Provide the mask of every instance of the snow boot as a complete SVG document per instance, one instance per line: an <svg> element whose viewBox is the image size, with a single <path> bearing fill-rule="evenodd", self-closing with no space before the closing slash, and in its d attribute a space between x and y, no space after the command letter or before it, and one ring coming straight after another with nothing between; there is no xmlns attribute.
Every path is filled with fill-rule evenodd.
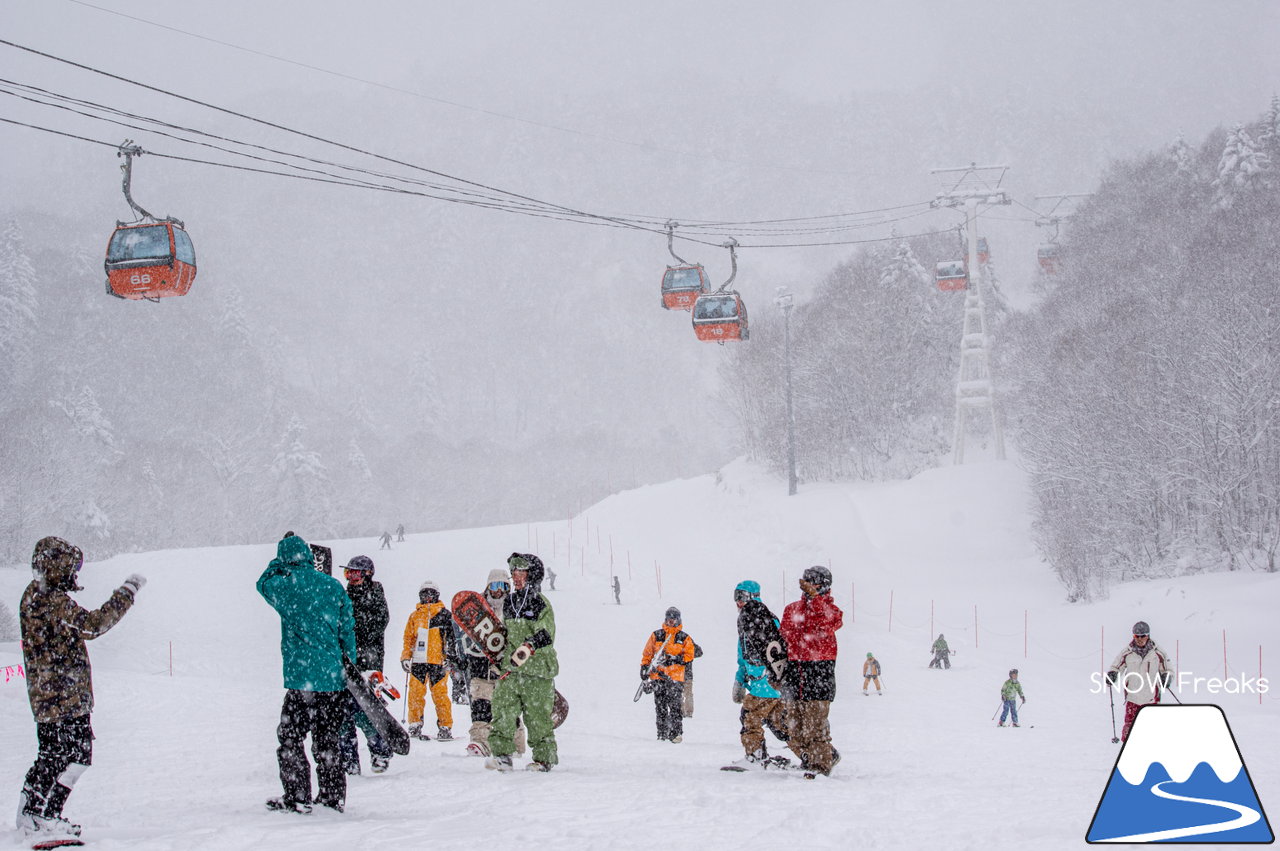
<svg viewBox="0 0 1280 851"><path fill-rule="evenodd" d="M552 767L550 764L535 760L526 765L526 770L534 772L549 772Z"/></svg>
<svg viewBox="0 0 1280 851"><path fill-rule="evenodd" d="M485 768L504 772L509 772L513 770L512 760L510 755L495 755L486 759Z"/></svg>
<svg viewBox="0 0 1280 851"><path fill-rule="evenodd" d="M765 750L762 748L754 752L748 753L743 757L730 763L726 768L745 770L759 770L767 768L769 759L765 754Z"/></svg>
<svg viewBox="0 0 1280 851"><path fill-rule="evenodd" d="M266 808L273 811L287 812L291 812L304 815L312 813L312 807L310 803L291 800L283 797L277 797L266 800Z"/></svg>
<svg viewBox="0 0 1280 851"><path fill-rule="evenodd" d="M384 773L388 769L389 765L390 757L386 756L381 756L373 755L371 759L372 772L376 774Z"/></svg>
<svg viewBox="0 0 1280 851"><path fill-rule="evenodd" d="M438 726L437 733L437 741L452 741L453 737L451 733L451 728L446 726Z"/></svg>
<svg viewBox="0 0 1280 851"><path fill-rule="evenodd" d="M318 806L322 806L335 811L339 813L343 813L345 809L345 801L341 799L327 800L317 799L315 803Z"/></svg>
<svg viewBox="0 0 1280 851"><path fill-rule="evenodd" d="M679 743L683 741L682 735L676 735L669 738L670 743Z"/></svg>
<svg viewBox="0 0 1280 851"><path fill-rule="evenodd" d="M480 742L472 742L467 745L466 750L468 754L475 756L489 756L491 752L487 744Z"/></svg>

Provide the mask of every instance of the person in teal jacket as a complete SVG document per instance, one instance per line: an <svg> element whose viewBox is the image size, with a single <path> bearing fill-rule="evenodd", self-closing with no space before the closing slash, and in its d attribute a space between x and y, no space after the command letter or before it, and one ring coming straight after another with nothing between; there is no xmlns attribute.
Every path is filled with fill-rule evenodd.
<svg viewBox="0 0 1280 851"><path fill-rule="evenodd" d="M317 569L310 545L290 531L278 544L277 554L257 581L257 590L280 615L284 698L278 730L278 764L284 795L267 801L268 809L309 814L312 802L342 812L345 806L346 780L340 753L340 736L348 705L343 658L355 660L357 653L351 601L341 583ZM310 767L304 748L306 735L312 736L312 752L316 762L318 793L313 801L311 794Z"/></svg>
<svg viewBox="0 0 1280 851"><path fill-rule="evenodd" d="M533 761L525 767L532 771L549 771L558 761L552 714L555 697L554 678L560 671L555 646L555 622L552 607L539 588L545 569L537 555L512 553L508 560L514 588L503 603L503 617L507 638L502 654L502 677L497 683L492 700L492 725L489 742L492 753L485 767L503 771L512 771L511 754L515 752L515 736L518 719L523 718Z"/></svg>

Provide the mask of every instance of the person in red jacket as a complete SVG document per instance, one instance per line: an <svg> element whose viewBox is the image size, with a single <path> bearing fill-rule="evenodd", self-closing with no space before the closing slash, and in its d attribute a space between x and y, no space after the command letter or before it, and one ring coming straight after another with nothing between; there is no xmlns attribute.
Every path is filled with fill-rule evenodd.
<svg viewBox="0 0 1280 851"><path fill-rule="evenodd" d="M806 777L811 779L818 774L829 775L839 757L831 742L828 715L836 690L835 672L837 653L836 631L842 627L844 615L831 596L832 576L827 567L815 566L805 570L799 582L802 598L786 606L779 627L789 649L783 695L788 707L789 747L799 757Z"/></svg>

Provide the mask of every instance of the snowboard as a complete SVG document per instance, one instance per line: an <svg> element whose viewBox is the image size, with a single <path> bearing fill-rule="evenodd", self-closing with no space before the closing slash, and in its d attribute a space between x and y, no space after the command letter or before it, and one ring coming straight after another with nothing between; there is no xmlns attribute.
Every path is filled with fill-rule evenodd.
<svg viewBox="0 0 1280 851"><path fill-rule="evenodd" d="M498 666L502 663L502 652L506 644L506 631L501 619L497 616L481 594L474 591L464 590L455 594L451 601L452 617L461 631L481 648L491 665ZM558 689L555 693L552 715L553 728L559 727L568 716L569 704Z"/></svg>
<svg viewBox="0 0 1280 851"><path fill-rule="evenodd" d="M347 690L354 698L360 710L364 712L373 726L396 754L405 755L409 753L410 741L408 734L390 712L377 694L353 663L344 658L344 673Z"/></svg>
<svg viewBox="0 0 1280 851"><path fill-rule="evenodd" d="M788 758L781 756L773 756L765 759L763 763L758 763L753 767L732 764L720 767L722 771L737 772L743 772L765 770L790 770L792 767Z"/></svg>
<svg viewBox="0 0 1280 851"><path fill-rule="evenodd" d="M82 846L85 844L83 840L75 837L60 837L38 840L30 846L34 849L51 849L65 847Z"/></svg>

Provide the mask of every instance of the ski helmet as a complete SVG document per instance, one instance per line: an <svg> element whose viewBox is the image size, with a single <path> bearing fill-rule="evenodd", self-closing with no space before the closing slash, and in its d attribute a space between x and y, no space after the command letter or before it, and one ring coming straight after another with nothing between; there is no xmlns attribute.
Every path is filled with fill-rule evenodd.
<svg viewBox="0 0 1280 851"><path fill-rule="evenodd" d="M734 598L735 602L742 602L751 599L759 599L760 595L760 587L759 583L753 580L744 580L735 587L734 594Z"/></svg>
<svg viewBox="0 0 1280 851"><path fill-rule="evenodd" d="M1135 637L1142 636L1150 636L1150 628L1146 621L1139 621L1134 624L1132 633Z"/></svg>
<svg viewBox="0 0 1280 851"><path fill-rule="evenodd" d="M368 578L372 578L375 572L375 567L373 561L368 557L363 555L359 555L352 558L346 566L343 567L344 571L356 571L364 573Z"/></svg>
<svg viewBox="0 0 1280 851"><path fill-rule="evenodd" d="M76 580L84 560L82 550L59 537L48 536L38 541L33 551L32 562L33 575L48 587L57 590L70 591L81 590Z"/></svg>
<svg viewBox="0 0 1280 851"><path fill-rule="evenodd" d="M667 609L664 616L664 620L671 621L681 622L681 613L679 609L673 606Z"/></svg>
<svg viewBox="0 0 1280 851"><path fill-rule="evenodd" d="M507 559L508 566L513 573L521 570L527 572L527 583L532 586L539 586L545 574L545 570L543 564L538 556L531 554L513 552Z"/></svg>
<svg viewBox="0 0 1280 851"><path fill-rule="evenodd" d="M820 566L813 566L806 569L802 576L802 580L817 587L819 593L825 593L829 592L832 586L832 576L830 572L826 567Z"/></svg>

